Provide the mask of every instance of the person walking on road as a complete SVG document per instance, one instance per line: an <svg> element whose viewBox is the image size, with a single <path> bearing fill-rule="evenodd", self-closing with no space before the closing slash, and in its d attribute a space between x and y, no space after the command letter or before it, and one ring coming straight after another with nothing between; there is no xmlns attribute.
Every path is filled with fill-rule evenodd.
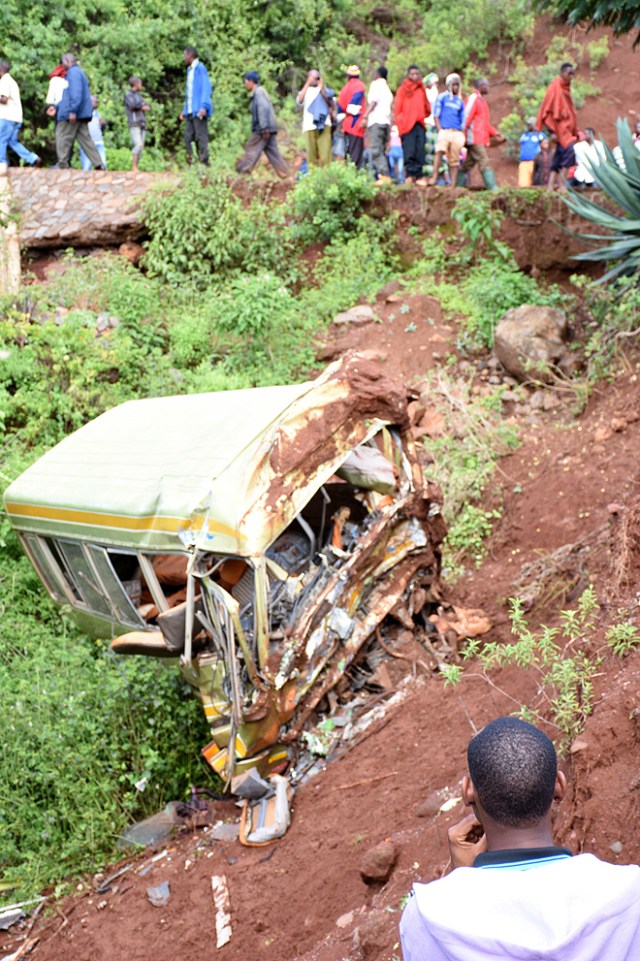
<svg viewBox="0 0 640 961"><path fill-rule="evenodd" d="M369 87L367 110L361 122L362 128L366 126L369 137L372 166L377 180L384 182L390 181L386 151L390 132L393 95L387 81L387 69L383 66L379 66L376 71L374 80Z"/></svg>
<svg viewBox="0 0 640 961"><path fill-rule="evenodd" d="M463 185L467 174L476 164L480 170L486 189L495 190L497 186L494 172L490 165L487 150L493 137L500 143L504 142L504 137L491 125L489 107L486 100L489 90L489 85L486 78L478 78L474 83L475 90L466 101L464 119L464 126L467 148L467 155L465 160L459 168L456 185Z"/></svg>
<svg viewBox="0 0 640 961"><path fill-rule="evenodd" d="M542 133L546 127L551 133L550 139L556 146L551 165L551 174L547 189L552 190L557 184L562 185L562 173L567 177L569 169L576 164L574 146L578 139L578 130L576 112L571 93L571 83L575 73L575 67L567 61L561 65L559 74L547 88L536 119L536 129Z"/></svg>
<svg viewBox="0 0 640 961"><path fill-rule="evenodd" d="M356 65L352 65L347 68L347 80L338 97L338 107L345 116L342 124L346 145L346 155L355 165L358 170L365 165L364 148L365 128L361 123L363 117L366 113L366 102L365 87L360 77L360 68Z"/></svg>
<svg viewBox="0 0 640 961"><path fill-rule="evenodd" d="M434 108L434 119L438 133L437 135L433 174L429 182L432 186L437 183L443 156L446 158L451 185L455 183L456 174L460 161L460 153L465 144L465 136L463 131L464 119L464 102L460 96L461 80L459 74L451 73L446 80L446 91L438 96Z"/></svg>
<svg viewBox="0 0 640 961"><path fill-rule="evenodd" d="M62 63L67 71L67 85L56 108L56 128L55 135L57 159L59 168L68 168L74 144L76 140L95 169L104 170L103 162L89 131L89 124L93 115L93 106L87 77L77 63L74 54L68 53L62 57Z"/></svg>
<svg viewBox="0 0 640 961"><path fill-rule="evenodd" d="M146 115L151 106L145 101L141 94L142 86L142 79L136 75L129 78L129 89L124 96L124 103L132 145L132 170L137 170L140 157L143 151L145 141L147 120Z"/></svg>
<svg viewBox="0 0 640 961"><path fill-rule="evenodd" d="M184 106L180 116L180 121L185 121L184 140L187 157L187 163L193 163L192 144L196 142L198 149L198 160L205 165L209 164L209 141L208 122L213 113L212 100L212 86L207 69L199 59L195 47L187 46L184 50L184 61L187 67L186 89Z"/></svg>
<svg viewBox="0 0 640 961"><path fill-rule="evenodd" d="M5 172L7 163L7 150L10 149L29 165L34 166L39 166L41 162L39 156L22 145L18 139L23 120L23 116L19 88L17 83L10 73L10 65L8 61L0 60L0 172Z"/></svg>
<svg viewBox="0 0 640 961"><path fill-rule="evenodd" d="M285 178L288 174L288 169L278 147L277 140L277 122L273 106L269 97L260 82L258 71L249 71L243 76L244 86L251 95L252 134L245 148L245 154L238 162L236 168L239 173L251 173L263 152L281 179Z"/></svg>
<svg viewBox="0 0 640 961"><path fill-rule="evenodd" d="M100 115L98 108L98 98L92 95L91 99L93 108L92 118L89 122L88 127L90 135L101 157L103 168L107 169L106 153L103 132L108 122ZM80 157L82 170L85 171L92 169L92 163L80 146Z"/></svg>
<svg viewBox="0 0 640 961"><path fill-rule="evenodd" d="M404 156L406 182L419 182L423 176L425 160L425 123L431 112L425 88L419 68L414 64L408 68L407 76L397 90L395 100L395 121L401 137Z"/></svg>
<svg viewBox="0 0 640 961"><path fill-rule="evenodd" d="M307 156L309 166L327 166L331 163L332 155L332 121L331 116L333 101L325 86L322 78L317 70L311 69L308 74L304 84L297 96L296 101L297 105L303 108L302 131L305 136Z"/></svg>

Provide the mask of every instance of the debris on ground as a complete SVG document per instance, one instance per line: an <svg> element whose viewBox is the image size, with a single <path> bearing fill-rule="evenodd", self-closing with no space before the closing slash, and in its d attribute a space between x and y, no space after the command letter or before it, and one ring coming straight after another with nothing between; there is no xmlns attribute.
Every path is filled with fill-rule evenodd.
<svg viewBox="0 0 640 961"><path fill-rule="evenodd" d="M147 887L147 898L154 907L163 907L167 905L170 899L170 887L169 882L165 880L156 885L154 885Z"/></svg>
<svg viewBox="0 0 640 961"><path fill-rule="evenodd" d="M215 910L216 942L216 947L219 949L228 943L232 937L231 914L230 897L226 878L223 874L222 876L212 876L211 883Z"/></svg>
<svg viewBox="0 0 640 961"><path fill-rule="evenodd" d="M360 876L365 883L370 884L385 883L389 878L398 859L399 853L397 846L390 839L386 839L368 850L364 856L360 868Z"/></svg>

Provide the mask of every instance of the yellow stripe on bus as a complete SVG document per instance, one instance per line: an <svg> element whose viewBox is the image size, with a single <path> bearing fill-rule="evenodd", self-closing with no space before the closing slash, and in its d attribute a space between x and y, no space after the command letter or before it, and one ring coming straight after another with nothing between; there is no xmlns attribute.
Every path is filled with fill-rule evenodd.
<svg viewBox="0 0 640 961"><path fill-rule="evenodd" d="M12 503L6 502L7 514L41 520L48 520L92 526L107 527L132 531L151 531L176 533L186 525L199 530L203 525L205 520L202 516L190 519L152 515L133 517L123 515L92 512L68 508L55 508L37 505ZM212 531L239 539L246 539L244 535L228 526L217 522L209 521L208 525Z"/></svg>

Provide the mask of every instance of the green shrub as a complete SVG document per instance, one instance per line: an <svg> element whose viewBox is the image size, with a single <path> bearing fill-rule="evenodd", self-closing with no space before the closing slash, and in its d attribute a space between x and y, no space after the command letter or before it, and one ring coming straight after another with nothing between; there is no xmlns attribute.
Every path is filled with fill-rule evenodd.
<svg viewBox="0 0 640 961"><path fill-rule="evenodd" d="M586 48L591 70L597 70L601 63L608 55L610 51L608 35L605 35L599 39L591 41Z"/></svg>
<svg viewBox="0 0 640 961"><path fill-rule="evenodd" d="M357 171L353 163L331 165L323 168L311 168L309 174L300 180L296 186L293 198L293 207L295 222L292 232L293 237L302 244L325 242L348 235L356 230L363 205L372 199L375 193L374 182L366 171Z"/></svg>
<svg viewBox="0 0 640 961"><path fill-rule="evenodd" d="M0 579L4 584L4 612L0 630L0 722L2 730L0 813L0 870L4 880L18 884L18 893L33 894L72 871L100 869L105 857L112 853L118 835L129 821L155 812L169 800L185 798L190 783L199 780L197 753L208 733L198 701L185 698L186 691L176 672L168 671L149 658L116 658L106 642L97 644L79 636L75 627L50 604L27 558L14 559L6 554L0 564Z"/></svg>

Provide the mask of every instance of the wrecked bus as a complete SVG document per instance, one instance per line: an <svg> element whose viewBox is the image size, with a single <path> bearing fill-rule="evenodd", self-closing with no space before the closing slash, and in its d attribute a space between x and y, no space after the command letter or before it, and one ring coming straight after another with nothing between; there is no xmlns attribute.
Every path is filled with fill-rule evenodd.
<svg viewBox="0 0 640 961"><path fill-rule="evenodd" d="M305 384L131 401L109 410L62 441L22 474L5 492L5 508L35 569L55 603L71 607L82 630L95 637L109 637L117 654L174 658L202 704L213 738L202 752L208 763L225 781L254 766L263 776L286 768L289 751L311 714L348 668L389 612L420 585L422 602L436 599L443 528L438 490L426 484L408 427L406 392L365 356L350 354Z"/></svg>

